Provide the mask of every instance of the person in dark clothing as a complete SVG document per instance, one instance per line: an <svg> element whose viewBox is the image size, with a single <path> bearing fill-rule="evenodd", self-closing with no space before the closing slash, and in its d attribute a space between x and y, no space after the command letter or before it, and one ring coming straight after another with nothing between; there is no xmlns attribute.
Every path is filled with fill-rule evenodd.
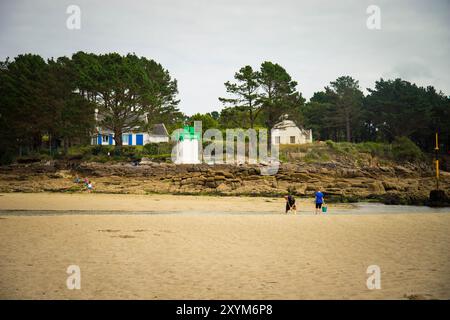
<svg viewBox="0 0 450 320"><path fill-rule="evenodd" d="M291 195L287 195L286 197L285 195L286 203L286 209L285 213L289 213L287 212L291 210L295 213L293 214L296 214L296 205L294 197Z"/></svg>

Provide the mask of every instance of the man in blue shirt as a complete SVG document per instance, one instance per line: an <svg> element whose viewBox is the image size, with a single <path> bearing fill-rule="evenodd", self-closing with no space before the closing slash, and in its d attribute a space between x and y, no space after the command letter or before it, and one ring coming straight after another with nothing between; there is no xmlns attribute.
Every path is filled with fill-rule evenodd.
<svg viewBox="0 0 450 320"><path fill-rule="evenodd" d="M323 193L320 190L315 193L315 207L316 209L315 214L319 214L318 213L322 207L322 205L324 202L324 197Z"/></svg>

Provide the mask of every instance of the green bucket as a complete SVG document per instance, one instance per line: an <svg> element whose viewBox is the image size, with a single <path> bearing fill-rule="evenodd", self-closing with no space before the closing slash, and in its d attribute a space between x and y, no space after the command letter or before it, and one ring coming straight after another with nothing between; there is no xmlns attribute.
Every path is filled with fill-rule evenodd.
<svg viewBox="0 0 450 320"><path fill-rule="evenodd" d="M325 213L327 212L327 207L326 206L322 206L322 212Z"/></svg>

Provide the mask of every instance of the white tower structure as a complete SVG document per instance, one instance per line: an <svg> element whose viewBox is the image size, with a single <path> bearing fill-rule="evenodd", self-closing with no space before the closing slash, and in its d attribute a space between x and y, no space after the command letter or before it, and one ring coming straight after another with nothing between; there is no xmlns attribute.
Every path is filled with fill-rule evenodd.
<svg viewBox="0 0 450 320"><path fill-rule="evenodd" d="M199 154L199 142L200 140L198 134L194 132L194 127L185 127L183 132L179 134L176 146L176 155L175 164L196 164L200 163Z"/></svg>

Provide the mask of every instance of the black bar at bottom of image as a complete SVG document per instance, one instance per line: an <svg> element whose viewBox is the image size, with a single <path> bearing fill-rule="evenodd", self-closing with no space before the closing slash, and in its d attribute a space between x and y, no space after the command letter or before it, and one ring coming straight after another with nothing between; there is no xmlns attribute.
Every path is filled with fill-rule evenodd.
<svg viewBox="0 0 450 320"><path fill-rule="evenodd" d="M338 300L245 300L155 300L148 301L142 300L135 301L131 300L121 301L92 300L88 301L46 300L39 301L35 300L7 301L1 301L0 306L3 312L9 311L16 316L26 312L35 315L56 316L60 319L64 319L66 314L71 317L91 315L110 315L116 317L124 317L148 315L149 320L158 315L166 319L266 319L297 316L301 317L311 312L314 316L329 315L358 316L359 319L387 316L391 311L401 312L403 316L428 316L432 313L448 310L450 304L449 300L441 301L437 300L417 301L400 300L366 301L348 300L344 301Z"/></svg>

